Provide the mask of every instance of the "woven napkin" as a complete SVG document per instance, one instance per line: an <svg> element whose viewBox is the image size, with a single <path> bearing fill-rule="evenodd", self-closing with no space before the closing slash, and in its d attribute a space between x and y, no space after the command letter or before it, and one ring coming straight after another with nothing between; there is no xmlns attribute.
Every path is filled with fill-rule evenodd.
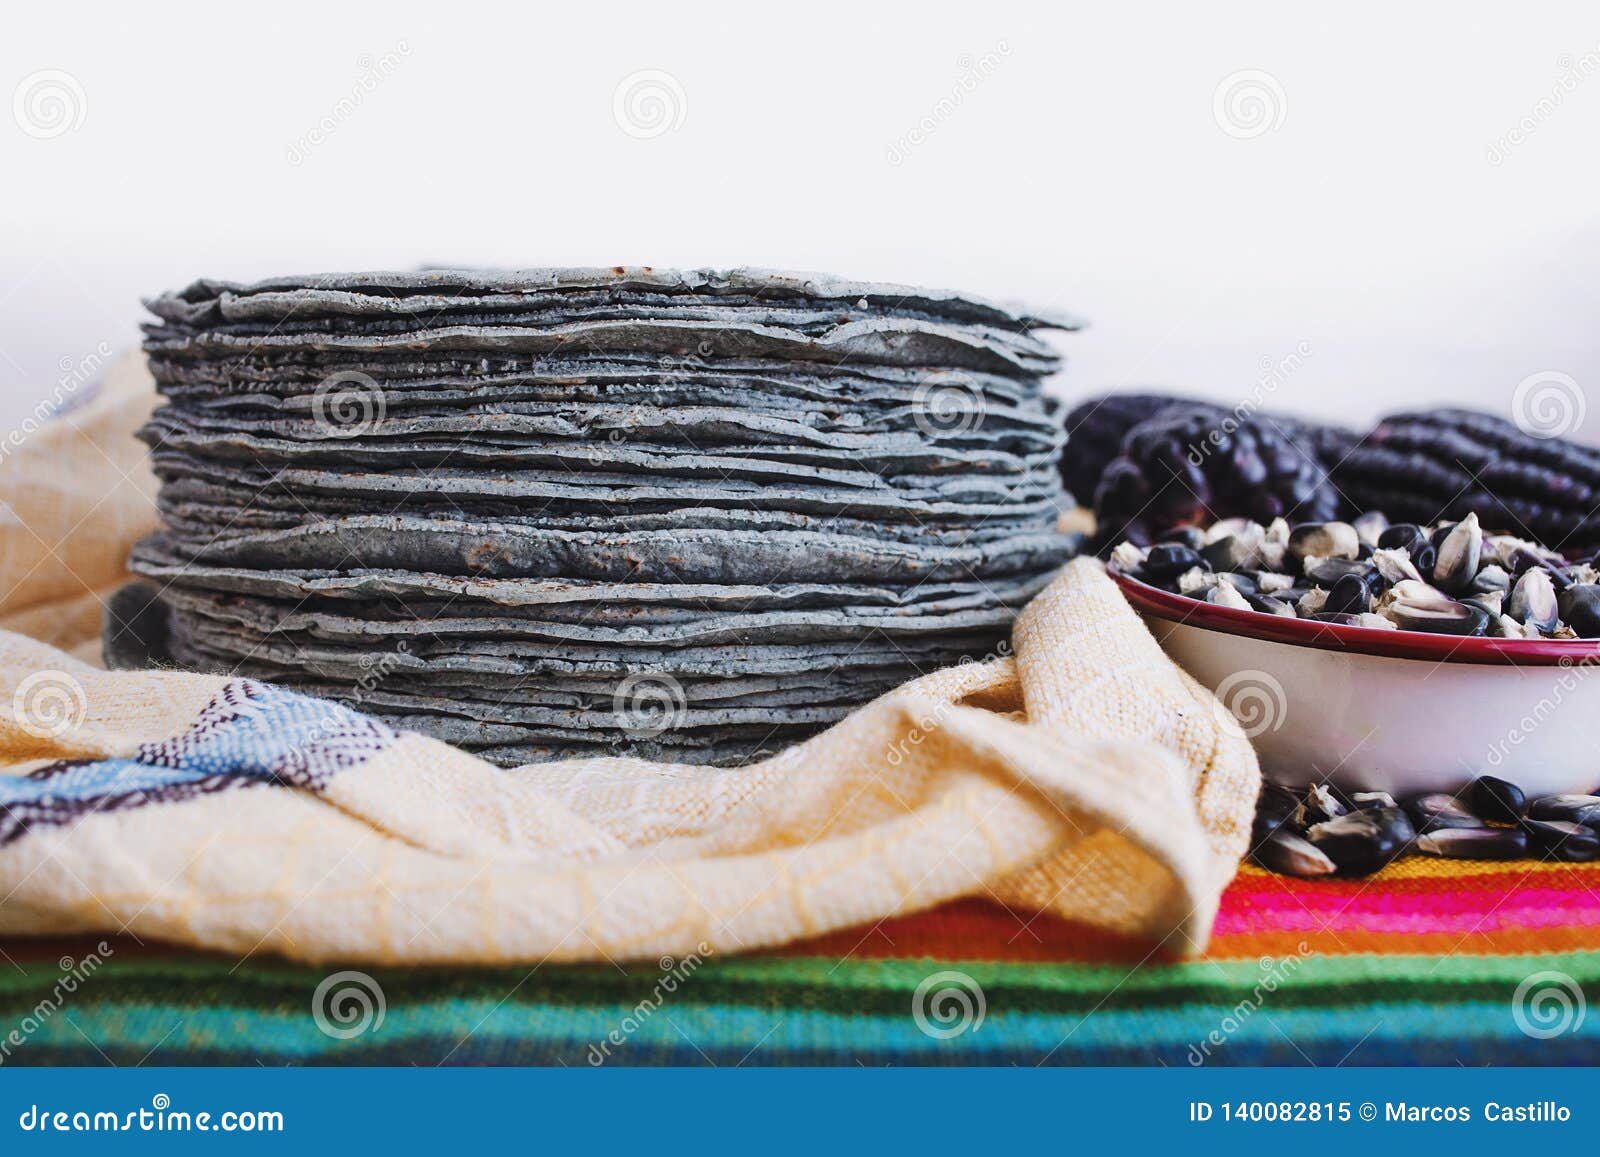
<svg viewBox="0 0 1600 1157"><path fill-rule="evenodd" d="M1245 849L1259 776L1253 750L1230 714L1167 658L1094 560L1076 560L1018 616L1010 654L931 673L865 706L826 732L755 766L718 770L624 759L576 760L503 771L430 738L396 731L355 711L251 680L168 672L106 672L90 662L99 601L121 580L128 546L155 523L151 481L131 434L153 404L147 379L134 363L120 368L93 402L42 425L0 467L0 647L0 933L121 932L239 954L269 951L308 961L498 963L641 958L766 947L974 895L1149 940L1151 949L1186 956L1204 949L1221 894Z"/></svg>

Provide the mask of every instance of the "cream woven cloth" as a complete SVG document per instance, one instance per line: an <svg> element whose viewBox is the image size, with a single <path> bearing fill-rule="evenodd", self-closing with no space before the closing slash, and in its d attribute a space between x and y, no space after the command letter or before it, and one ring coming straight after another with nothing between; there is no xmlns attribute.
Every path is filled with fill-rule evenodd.
<svg viewBox="0 0 1600 1157"><path fill-rule="evenodd" d="M94 403L52 421L7 455L0 481L0 765L17 779L0 778L0 933L118 932L242 954L269 951L308 961L480 963L632 958L757 949L974 895L1143 937L1174 956L1204 948L1220 897L1245 847L1259 772L1248 740L1216 700L1171 664L1095 562L1079 559L1018 618L1011 656L934 672L874 702L822 735L758 766L719 771L627 760L574 761L504 772L427 737L392 733L350 712L246 681L179 673L108 673L92 664L100 601L121 579L128 546L154 524L153 485L131 433L153 404L148 380L136 361L119 367Z"/></svg>

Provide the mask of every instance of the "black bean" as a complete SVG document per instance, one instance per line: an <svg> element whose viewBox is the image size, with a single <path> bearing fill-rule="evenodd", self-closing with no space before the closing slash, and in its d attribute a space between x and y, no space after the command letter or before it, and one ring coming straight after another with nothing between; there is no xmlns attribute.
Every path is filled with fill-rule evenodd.
<svg viewBox="0 0 1600 1157"><path fill-rule="evenodd" d="M1245 598L1252 608L1257 611L1282 617L1297 618L1296 612L1290 605L1273 596L1265 596L1257 594L1245 594Z"/></svg>
<svg viewBox="0 0 1600 1157"><path fill-rule="evenodd" d="M1466 796L1476 814L1487 820L1508 823L1518 823L1526 813L1526 798L1521 789L1508 781L1490 776L1481 776L1468 786Z"/></svg>
<svg viewBox="0 0 1600 1157"><path fill-rule="evenodd" d="M1547 573L1557 591L1561 591L1572 585L1572 577L1566 567L1535 552L1519 546L1513 552L1510 558L1510 571L1513 576L1519 578L1530 570L1539 569Z"/></svg>
<svg viewBox="0 0 1600 1157"><path fill-rule="evenodd" d="M1358 574L1346 574L1333 583L1323 608L1324 613L1359 614L1369 612L1372 604L1372 593L1365 578Z"/></svg>
<svg viewBox="0 0 1600 1157"><path fill-rule="evenodd" d="M1571 584L1559 594L1559 606L1561 617L1580 638L1600 638L1600 584L1583 584Z"/></svg>
<svg viewBox="0 0 1600 1157"><path fill-rule="evenodd" d="M1163 543L1150 548L1142 568L1142 573L1152 582L1158 584L1169 582L1196 566L1209 570L1199 552L1187 546L1174 543Z"/></svg>
<svg viewBox="0 0 1600 1157"><path fill-rule="evenodd" d="M1534 800L1529 804L1527 815L1534 820L1570 822L1593 826L1600 825L1600 796L1592 795L1563 794L1542 797Z"/></svg>
<svg viewBox="0 0 1600 1157"><path fill-rule="evenodd" d="M1339 876L1361 876L1376 872L1405 853L1416 838L1413 826L1403 810L1396 807L1354 811L1311 827L1307 838L1334 862Z"/></svg>
<svg viewBox="0 0 1600 1157"><path fill-rule="evenodd" d="M1482 860L1510 860L1524 858L1528 853L1528 840L1525 832L1518 828L1494 828L1485 826L1477 829L1462 828L1440 829L1418 836L1416 843L1417 850L1423 854L1455 859Z"/></svg>
<svg viewBox="0 0 1600 1157"><path fill-rule="evenodd" d="M1490 617L1482 607L1447 599L1430 599L1424 601L1407 598L1398 598L1388 606L1387 614L1401 629L1459 636L1477 636L1487 633Z"/></svg>
<svg viewBox="0 0 1600 1157"><path fill-rule="evenodd" d="M1305 577L1315 584L1329 588L1342 578L1349 576L1361 577L1373 570L1372 563L1358 560L1329 558L1320 560L1303 571Z"/></svg>
<svg viewBox="0 0 1600 1157"><path fill-rule="evenodd" d="M1390 526L1379 535L1377 541L1378 547L1387 549L1406 548L1419 539L1426 540L1426 532L1422 526L1412 523L1398 523Z"/></svg>
<svg viewBox="0 0 1600 1157"><path fill-rule="evenodd" d="M1201 553L1210 569L1221 571L1233 571L1258 563L1260 543L1257 539L1238 536L1227 536L1205 546Z"/></svg>
<svg viewBox="0 0 1600 1157"><path fill-rule="evenodd" d="M1424 537L1416 540L1406 548L1408 557L1424 580L1431 582L1437 557L1437 552L1431 543Z"/></svg>
<svg viewBox="0 0 1600 1157"><path fill-rule="evenodd" d="M1279 828L1257 846L1252 854L1257 863L1271 871L1286 875L1305 878L1328 876L1337 871L1334 862L1323 852L1304 838L1284 828Z"/></svg>
<svg viewBox="0 0 1600 1157"><path fill-rule="evenodd" d="M1562 821L1524 820L1522 826L1535 850L1548 857L1568 862L1588 862L1600 857L1600 835L1590 828L1577 823Z"/></svg>
<svg viewBox="0 0 1600 1157"><path fill-rule="evenodd" d="M1458 797L1447 793L1430 793L1407 800L1405 807L1418 833L1426 833L1444 829L1469 829L1486 827L1484 821L1467 808Z"/></svg>
<svg viewBox="0 0 1600 1157"><path fill-rule="evenodd" d="M1286 826L1292 831L1299 827L1304 815L1303 807L1297 795L1289 789L1269 782L1263 784L1261 792L1257 800L1253 828L1252 843L1259 843L1273 831Z"/></svg>

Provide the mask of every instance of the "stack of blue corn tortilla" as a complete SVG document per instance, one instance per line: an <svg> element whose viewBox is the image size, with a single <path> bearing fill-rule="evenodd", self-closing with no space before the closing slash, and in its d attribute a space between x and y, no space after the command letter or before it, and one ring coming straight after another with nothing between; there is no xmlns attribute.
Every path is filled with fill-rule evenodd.
<svg viewBox="0 0 1600 1157"><path fill-rule="evenodd" d="M1003 646L1013 614L1075 550L1075 537L1059 532L1061 415L1039 387L1059 358L1033 331L1077 326L1071 318L1031 316L964 295L757 270L725 272L614 268L349 274L276 279L247 285L204 280L153 300L145 347L165 404L143 430L159 480L163 529L137 546L132 567L146 578L139 621L162 625L154 657L186 668L247 674L353 704L399 727L425 732L507 765L578 755L629 755L687 763L742 763L795 742L908 678Z"/></svg>

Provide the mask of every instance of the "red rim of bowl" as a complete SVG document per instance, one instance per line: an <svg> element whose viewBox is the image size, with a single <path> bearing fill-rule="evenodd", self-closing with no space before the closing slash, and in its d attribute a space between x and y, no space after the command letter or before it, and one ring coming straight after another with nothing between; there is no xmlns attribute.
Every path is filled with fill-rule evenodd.
<svg viewBox="0 0 1600 1157"><path fill-rule="evenodd" d="M1312 648L1424 661L1525 666L1571 666L1600 658L1600 639L1551 640L1501 639L1347 626L1220 606L1166 591L1122 574L1114 564L1107 564L1107 570L1136 611L1162 620L1240 636Z"/></svg>

